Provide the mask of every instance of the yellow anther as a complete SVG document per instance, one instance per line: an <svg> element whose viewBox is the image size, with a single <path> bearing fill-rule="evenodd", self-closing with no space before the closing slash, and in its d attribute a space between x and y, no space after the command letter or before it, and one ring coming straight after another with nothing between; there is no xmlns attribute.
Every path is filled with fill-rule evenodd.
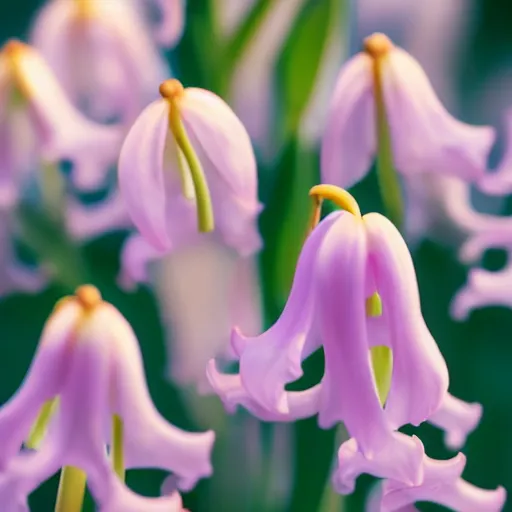
<svg viewBox="0 0 512 512"><path fill-rule="evenodd" d="M172 101L182 96L184 92L184 88L180 81L176 79L168 79L162 83L159 87L159 91L160 95L164 98Z"/></svg>
<svg viewBox="0 0 512 512"><path fill-rule="evenodd" d="M386 55L392 50L394 46L392 42L385 34L379 33L375 33L370 36L364 39L363 47L365 52L375 59L381 58Z"/></svg>
<svg viewBox="0 0 512 512"><path fill-rule="evenodd" d="M97 288L91 285L83 285L78 288L75 292L76 298L80 304L85 310L90 311L100 304L102 302L102 298L100 293Z"/></svg>

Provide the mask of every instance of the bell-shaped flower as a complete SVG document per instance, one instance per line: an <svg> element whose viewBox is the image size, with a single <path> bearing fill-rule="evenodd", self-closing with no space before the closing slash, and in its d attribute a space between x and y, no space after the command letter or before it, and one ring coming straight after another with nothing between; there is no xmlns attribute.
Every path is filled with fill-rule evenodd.
<svg viewBox="0 0 512 512"><path fill-rule="evenodd" d="M103 178L106 169L114 162L121 140L121 133L117 128L100 126L87 120L72 106L51 70L39 53L29 46L17 41L9 41L0 52L0 147L2 148L0 162L0 197L5 198L16 194L22 177L40 166L43 161L53 163L63 160L70 161L73 165L72 177L77 186L86 187L95 187Z"/></svg>
<svg viewBox="0 0 512 512"><path fill-rule="evenodd" d="M262 243L255 223L261 207L257 197L257 177L256 164L249 137L242 124L223 100L211 92L196 88L183 88L177 80L169 80L159 87L163 98L152 103L141 114L128 134L122 148L119 161L119 184L132 220L142 235L158 250L168 251L190 243L199 236L197 225L201 231L216 231L225 244L243 255L253 254Z"/></svg>
<svg viewBox="0 0 512 512"><path fill-rule="evenodd" d="M451 304L451 313L454 318L460 320L465 319L472 310L487 306L499 306L512 307L512 295L510 288L512 281L512 266L511 262L512 246L512 220L508 217L495 217L494 225L484 231L475 234L460 248L460 257L462 261L469 263L477 261L486 250L492 248L502 248L506 250L508 255L508 262L503 268L497 271L492 271L481 268L474 268L470 269L467 282L463 288L458 291Z"/></svg>
<svg viewBox="0 0 512 512"><path fill-rule="evenodd" d="M348 188L358 182L367 174L378 151L385 142L377 137L384 123L389 130L389 143L393 164L397 171L405 176L428 172L450 175L469 181L475 181L484 175L488 155L495 136L492 127L474 127L456 120L445 109L436 95L426 75L417 61L404 50L393 45L384 34L375 34L365 40L364 51L351 58L341 69L330 106L330 111L321 148L321 167L322 181Z"/></svg>
<svg viewBox="0 0 512 512"><path fill-rule="evenodd" d="M30 40L46 59L68 95L76 106L98 121L119 120L125 123L131 123L147 103L156 98L155 89L168 73L166 64L148 33L147 25L132 2L124 0L50 0L44 6L36 19Z"/></svg>
<svg viewBox="0 0 512 512"><path fill-rule="evenodd" d="M479 188L487 194L501 196L510 194L512 191L512 108L505 113L504 119L505 127L505 151L501 160L496 170L483 176L478 183Z"/></svg>
<svg viewBox="0 0 512 512"><path fill-rule="evenodd" d="M114 459L116 451L123 454L126 468L159 468L176 474L180 489L188 490L201 478L211 474L210 454L214 437L214 432L187 433L169 424L158 412L152 402L146 385L142 359L136 337L126 319L111 305L102 301L98 291L89 285L78 288L75 296L65 298L57 304L44 329L40 343L26 378L17 393L0 408L0 500L4 508L6 503L26 504L26 496L62 467L76 467L86 472L89 488L99 508L104 512L181 510L180 500L175 496L152 499L136 495L120 481L107 454L107 446ZM58 399L56 411L49 421L48 430L36 451L26 451L21 449L40 408L54 398ZM114 416L120 423L123 435L109 434L109 426Z"/></svg>
<svg viewBox="0 0 512 512"><path fill-rule="evenodd" d="M372 213L362 217L353 198L344 191L330 186L319 186L312 189L311 193L332 198L349 212L335 212L323 220L307 238L298 262L294 281L285 309L276 323L260 336L246 337L236 328L232 336L233 348L240 360L239 379L243 389L239 390L233 376L223 376L210 364L208 374L213 386L225 401L232 406L239 400L251 409L262 408L273 415L289 415L292 405L302 415L306 411L318 412L320 426L327 427L343 421L350 435L356 439L362 456L386 461L385 453L393 453L395 458L404 464L395 470L416 482L423 448L397 435L395 430L406 423L418 424L430 417L440 406L448 386L448 372L443 358L422 317L414 267L406 244L393 224L380 214ZM324 350L326 370L317 390L297 396L285 392L285 386L302 376L301 362L322 344ZM383 344L392 355L393 369L386 396L382 397L377 385L378 375L373 359L374 350ZM367 317L367 301L379 293L382 300L382 315ZM311 405L312 397L316 402L316 408Z"/></svg>

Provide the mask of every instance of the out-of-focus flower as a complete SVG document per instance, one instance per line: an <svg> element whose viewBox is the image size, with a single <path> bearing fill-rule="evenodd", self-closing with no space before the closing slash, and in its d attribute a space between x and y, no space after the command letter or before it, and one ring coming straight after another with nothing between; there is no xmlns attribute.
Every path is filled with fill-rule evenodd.
<svg viewBox="0 0 512 512"><path fill-rule="evenodd" d="M484 192L488 194L501 196L510 194L512 191L512 109L509 109L504 116L506 141L505 152L497 169L493 172L482 177L478 184L480 189Z"/></svg>
<svg viewBox="0 0 512 512"><path fill-rule="evenodd" d="M158 43L165 47L173 47L178 43L183 33L185 22L185 0L147 0L145 1L159 10L159 21L156 27L155 37Z"/></svg>
<svg viewBox="0 0 512 512"><path fill-rule="evenodd" d="M502 510L506 499L506 491L502 486L494 490L487 490L476 487L461 478L466 462L465 456L461 453L452 459L445 461L435 460L425 456L423 465L424 477L420 486L406 486L399 482L388 480L383 485L381 510L387 512L416 510L413 504L420 501L428 501L440 504L455 511L474 512L498 512Z"/></svg>
<svg viewBox="0 0 512 512"><path fill-rule="evenodd" d="M131 0L50 0L42 9L34 24L31 40L46 59L75 105L98 121L118 119L125 123L131 123L147 103L155 98L156 88L168 73L167 67L148 33L147 27ZM161 5L176 4L174 0L168 0Z"/></svg>
<svg viewBox="0 0 512 512"><path fill-rule="evenodd" d="M322 145L321 160L322 182L349 187L361 180L368 171L375 157L378 148L376 105L380 95L390 133L393 164L399 172L406 176L429 172L455 176L468 181L476 181L484 174L488 154L494 139L494 130L490 127L474 127L458 121L446 111L436 96L426 75L416 60L405 51L393 45L384 34L375 34L365 40L365 51L350 59L341 70L332 100L330 113Z"/></svg>
<svg viewBox="0 0 512 512"><path fill-rule="evenodd" d="M26 499L28 494L64 466L78 467L86 473L90 490L100 509L107 511L148 511L181 510L181 503L178 496L154 499L141 497L129 490L117 476L106 453L107 445L112 450L117 438L109 436L106 427L115 415L122 420L122 447L127 468L160 468L174 473L179 477L178 484L181 489L190 489L198 479L211 474L210 456L214 435L211 431L204 433L187 433L169 424L157 411L152 402L146 385L141 355L136 338L129 324L113 306L102 301L98 291L89 285L76 290L76 296L66 298L59 302L46 325L34 360L25 380L17 394L0 409L0 429L2 448L0 452L0 500L6 510L27 510ZM47 434L36 451L19 451L39 410L48 401L58 397L57 410L49 422Z"/></svg>
<svg viewBox="0 0 512 512"><path fill-rule="evenodd" d="M52 162L67 160L73 163L72 177L77 186L85 188L95 187L103 177L106 169L115 159L121 140L121 133L113 127L104 127L93 123L84 118L69 102L65 94L48 66L36 50L18 41L10 41L4 47L0 55L0 109L2 113L0 124L0 145L1 149L0 168L0 196L3 201L14 201L20 188L20 182L27 173L38 168L43 161Z"/></svg>
<svg viewBox="0 0 512 512"><path fill-rule="evenodd" d="M302 251L288 302L279 320L265 333L256 337L244 337L239 330L233 330L232 346L240 361L240 396L275 416L290 414L290 396L284 386L302 376L301 362L322 343L325 356L325 372L319 387L294 396L294 407L300 411L312 409L311 399L314 392L320 425L325 428L343 420L350 435L356 438L363 457L386 461L386 453L393 452L401 464L396 464L393 470L403 478L417 481L423 451L421 443L413 445L396 434L395 429L407 423L419 424L424 421L440 406L448 387L448 374L445 363L422 317L414 268L405 243L390 221L378 214L361 215L353 197L334 187L322 186L312 189L313 194L325 193L350 212L337 212L324 219L309 236ZM392 350L393 370L384 410L376 387L370 350L383 344ZM212 385L225 401L237 401L232 377L219 374L212 363L207 371ZM366 303L377 292L382 299L382 316L367 318Z"/></svg>
<svg viewBox="0 0 512 512"><path fill-rule="evenodd" d="M407 209L405 228L407 241L414 246L426 237L448 244L457 246L469 236L481 232L494 229L499 218L494 215L479 212L473 206L471 196L471 185L458 178L430 173L424 173L416 176L409 175L404 185Z"/></svg>
<svg viewBox="0 0 512 512"><path fill-rule="evenodd" d="M499 305L512 308L512 295L511 291L512 271L511 257L512 253L512 219L505 217L496 217L494 224L490 229L475 234L461 247L460 256L464 262L475 262L488 248L504 248L508 254L508 263L504 268L498 271L491 271L480 268L474 268L469 271L467 283L456 295L452 301L451 308L451 313L454 318L461 320L467 317L472 310L486 306Z"/></svg>
<svg viewBox="0 0 512 512"><path fill-rule="evenodd" d="M158 250L167 251L188 244L199 236L197 224L203 220L208 224L206 230L213 229L213 219L202 219L198 212L203 207L212 209L216 230L226 244L245 256L259 249L261 242L255 221L261 209L257 196L257 179L256 164L249 138L242 124L223 100L211 92L196 88L184 89L177 80L169 80L161 85L162 99L155 101L144 110L131 129L123 145L119 161L119 184L132 220L143 236ZM206 184L197 182L203 167ZM203 204L209 192L212 206ZM184 143L181 130L186 130Z"/></svg>
<svg viewBox="0 0 512 512"><path fill-rule="evenodd" d="M366 512L417 512L418 509L414 506L415 502L428 501L440 504L453 510L468 512L498 512L503 508L506 497L506 492L502 487L492 490L481 489L465 481L461 477L466 461L464 454L459 454L452 459L445 461L438 461L425 456L423 464L424 476L422 484L418 486L407 486L397 481L385 480L376 484L369 494L365 508ZM347 456L353 446L353 440L346 443Z"/></svg>
<svg viewBox="0 0 512 512"><path fill-rule="evenodd" d="M183 89L177 81L169 81L160 88L165 99L154 102L141 115L129 133L122 149L119 165L120 188L129 214L142 236L129 238L123 250L120 282L125 285L148 281L147 267L151 261L164 259L153 275L155 287L163 305L162 315L167 325L172 364L171 375L180 383L203 381L206 363L214 355L229 356L229 332L233 321L241 322L252 332L258 331L260 319L258 289L255 277L256 268L253 256L262 246L256 220L262 205L258 202L256 163L248 135L239 120L221 99L208 91L197 89ZM212 217L197 214L206 193L193 182L203 166L207 189L211 195ZM206 217L207 231L213 229L212 233L200 233L198 226ZM181 129L175 126L183 121ZM198 297L197 288L202 290Z"/></svg>
<svg viewBox="0 0 512 512"><path fill-rule="evenodd" d="M0 298L14 292L25 292L34 293L39 291L48 283L48 276L40 267L32 268L25 265L17 258L15 251L15 237L16 233L15 224L13 217L13 212L8 209L0 208Z"/></svg>

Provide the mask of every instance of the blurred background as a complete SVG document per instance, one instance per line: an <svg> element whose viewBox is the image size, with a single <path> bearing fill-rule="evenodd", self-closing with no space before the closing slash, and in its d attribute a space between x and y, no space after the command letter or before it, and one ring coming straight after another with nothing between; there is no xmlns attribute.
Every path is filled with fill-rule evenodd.
<svg viewBox="0 0 512 512"><path fill-rule="evenodd" d="M307 190L318 181L318 148L325 114L336 74L345 59L360 49L362 38L378 30L385 33L420 60L447 108L462 120L475 124L491 124L499 128L499 143L491 158L496 162L501 154L503 111L512 104L512 8L508 0L285 0L191 0L187 1L185 32L177 47L164 53L173 73L186 85L208 88L225 97L249 129L258 156L261 200L267 205L260 222L266 245L261 258L261 283L266 325L275 319L283 305L308 213ZM371 479L362 477L354 494L337 501L326 490L335 444L335 431L320 431L314 418L289 425L265 425L241 412L228 419L216 397L197 395L193 387L179 387L167 378L169 362L157 298L151 287L142 286L128 294L117 286L120 248L128 233L127 229L100 234L85 244L79 244L44 219L28 215L20 220L33 243L16 242L17 256L29 265L38 262L58 267L70 280L55 280L40 293L7 292L0 301L0 404L16 391L28 368L44 323L56 301L84 279L97 285L106 300L115 304L132 325L141 343L150 391L157 407L172 423L192 431L213 427L219 432L214 461L215 475L184 496L185 506L192 511L362 511ZM413 245L425 318L446 359L451 373L451 392L462 399L484 404L482 424L469 438L464 450L469 459L464 477L480 487L493 488L500 484L512 490L512 398L510 377L512 365L512 312L504 308L488 308L475 312L466 322L452 322L448 313L452 296L465 282L467 271L457 260L457 246L436 240L435 234ZM43 1L0 2L0 35L3 42L13 37L25 39ZM128 485L145 495L158 495L164 474L159 471L128 471ZM364 212L382 209L374 173L352 190ZM55 476L31 497L31 510L45 512L53 509L58 480ZM425 424L418 431L431 457L448 458L441 432ZM474 203L481 211L512 214L512 203L505 199L488 198L474 192ZM318 380L323 362L319 353L305 364L305 376L299 387ZM497 270L505 264L506 256L500 251L488 251L483 266ZM103 190L79 196L87 205L102 201L112 183ZM420 505L425 510L441 510L433 505Z"/></svg>

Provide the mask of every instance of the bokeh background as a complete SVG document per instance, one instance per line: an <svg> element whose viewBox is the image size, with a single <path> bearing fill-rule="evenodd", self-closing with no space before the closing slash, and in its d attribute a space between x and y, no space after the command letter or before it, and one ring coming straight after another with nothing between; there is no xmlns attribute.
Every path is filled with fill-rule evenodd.
<svg viewBox="0 0 512 512"><path fill-rule="evenodd" d="M126 294L117 287L115 279L119 269L119 251L127 232L108 233L80 248L74 246L59 233L33 219L33 236L40 240L30 252L20 244L20 257L56 260L80 281L85 279L99 286L106 300L113 302L131 323L141 343L151 395L160 411L176 425L196 431L214 424L219 433L213 478L203 482L184 498L186 507L197 512L257 510L307 512L322 510L362 511L371 478L361 478L356 493L333 505L326 505L324 493L334 449L335 431L321 431L313 418L290 425L264 425L242 413L227 420L215 397L196 397L194 391L180 389L165 378L167 356L164 345L164 335L154 294L147 286ZM503 110L512 104L512 6L508 0L408 0L339 1L338 53L333 52L334 68L360 47L362 38L375 30L387 33L422 61L439 93L454 114L471 123L501 125ZM467 322L456 323L448 317L450 300L465 281L467 270L456 259L456 246L425 239L415 247L414 253L425 318L448 363L451 374L451 392L462 399L484 404L484 418L464 448L468 461L465 477L480 487L493 488L498 484L512 490L512 371L512 311L499 307L474 312ZM310 123L312 135L299 136L300 122L313 85L319 81L319 58L328 45L324 39L328 20L327 0L304 0L291 21L288 35L279 47L273 68L272 85L275 95L273 148L258 147L261 197L268 207L260 223L269 246L262 257L262 280L268 323L277 315L283 303L278 294L287 287L307 208L307 190L318 178L318 135L321 131L321 115ZM8 399L21 383L35 349L43 325L57 299L71 290L57 282L38 295L13 294L0 300L0 403ZM167 54L175 73L185 84L208 88L229 96L228 77L221 75L221 45L211 28L220 7L236 10L244 0L187 0L186 31L178 47ZM25 38L42 1L0 2L0 39ZM156 471L128 472L128 482L136 491L157 496L164 475ZM353 190L364 211L382 209L374 173ZM52 511L57 485L56 477L41 487L31 498L32 511ZM450 454L443 448L441 432L427 425L418 429L431 457L447 458ZM486 198L475 193L475 206L484 211L512 213L511 201ZM322 363L320 353L306 364L306 381L318 379ZM505 255L493 250L484 257L484 266L496 269L505 264ZM276 4L301 3L294 0L268 0L276 16L294 16ZM260 38L252 51L253 56L270 51ZM268 262L279 253L278 271ZM84 200L92 202L102 199L101 192ZM240 93L251 99L253 92L249 87ZM258 34L247 33L246 38L258 41ZM326 79L326 93L332 89L332 80ZM499 145L492 158L496 161L501 152ZM253 69L256 84L259 67L255 64ZM430 504L424 510L440 510ZM329 95L319 94L325 104Z"/></svg>

